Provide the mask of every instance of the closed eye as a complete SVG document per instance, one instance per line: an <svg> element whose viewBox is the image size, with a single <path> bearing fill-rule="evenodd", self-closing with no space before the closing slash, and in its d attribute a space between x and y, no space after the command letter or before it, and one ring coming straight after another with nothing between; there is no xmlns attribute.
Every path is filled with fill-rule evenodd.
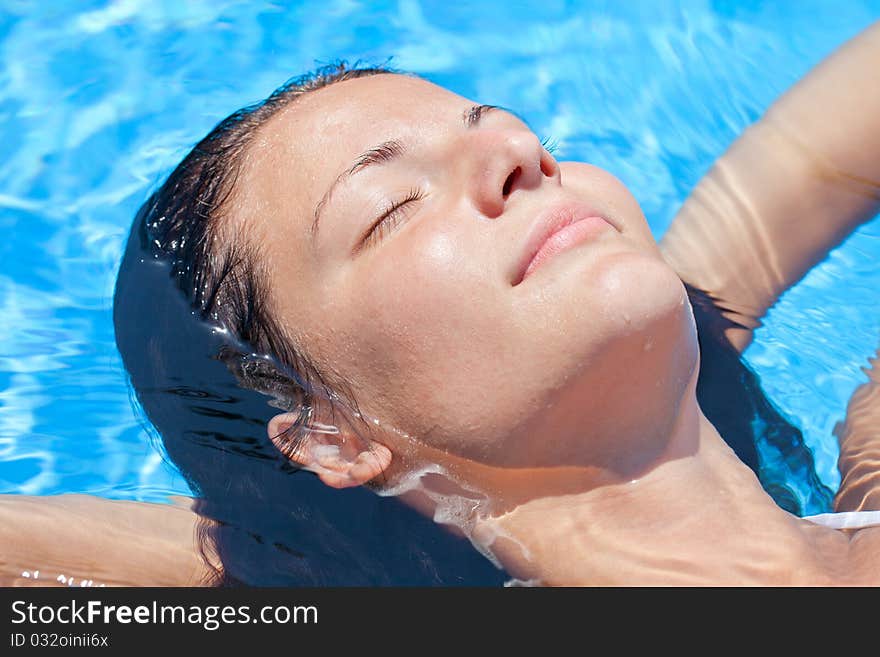
<svg viewBox="0 0 880 657"><path fill-rule="evenodd" d="M362 247L368 247L382 241L387 235L395 230L408 214L407 210L417 201L422 199L424 195L419 189L413 188L405 197L392 203L368 229L360 242Z"/></svg>

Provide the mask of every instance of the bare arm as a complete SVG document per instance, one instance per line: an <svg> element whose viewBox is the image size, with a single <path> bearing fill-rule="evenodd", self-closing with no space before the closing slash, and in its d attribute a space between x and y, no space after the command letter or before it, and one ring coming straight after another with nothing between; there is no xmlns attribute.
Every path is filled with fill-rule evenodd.
<svg viewBox="0 0 880 657"><path fill-rule="evenodd" d="M862 368L868 376L868 381L857 388L848 402L845 421L836 425L834 432L840 444L838 466L842 476L841 484L835 498L836 511L880 510L880 366L880 350L874 358L870 360L870 368Z"/></svg>
<svg viewBox="0 0 880 657"><path fill-rule="evenodd" d="M199 554L195 540L196 514L182 503L172 505L110 500L88 495L31 496L0 494L0 585L66 586L73 577L73 587L90 582L95 586L196 586L205 582L209 571Z"/></svg>
<svg viewBox="0 0 880 657"><path fill-rule="evenodd" d="M662 252L683 279L715 296L724 315L742 325L728 330L727 336L740 351L745 350L760 319L784 291L790 287L862 223L873 217L880 209L880 23L875 23L836 51L775 102L759 121L747 129L697 185L659 244Z"/></svg>

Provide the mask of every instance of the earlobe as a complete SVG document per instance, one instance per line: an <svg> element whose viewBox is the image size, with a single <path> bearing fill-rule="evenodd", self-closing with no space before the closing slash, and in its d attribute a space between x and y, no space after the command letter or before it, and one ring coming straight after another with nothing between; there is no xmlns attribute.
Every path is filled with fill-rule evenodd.
<svg viewBox="0 0 880 657"><path fill-rule="evenodd" d="M388 469L392 459L391 451L384 445L372 440L367 450L361 451L347 473L350 483L346 485L359 485L364 484L379 476Z"/></svg>
<svg viewBox="0 0 880 657"><path fill-rule="evenodd" d="M314 431L304 426L301 447L293 454L289 454L290 458L303 468L317 474L323 483L334 488L343 488L365 484L381 474L389 467L392 457L390 450L385 446L375 441L365 441L358 436L341 430L333 431ZM270 440L284 453L290 453L282 447L290 440L285 434L299 417L293 413L284 413L274 416L269 422L267 428Z"/></svg>
<svg viewBox="0 0 880 657"><path fill-rule="evenodd" d="M342 457L340 451L335 451L331 453L316 454L309 469L317 474L323 483L334 488L345 488L365 484L381 474L387 469L391 461L391 452L383 445L374 441L368 448L361 450L353 460ZM322 448L319 446L316 451L320 452Z"/></svg>

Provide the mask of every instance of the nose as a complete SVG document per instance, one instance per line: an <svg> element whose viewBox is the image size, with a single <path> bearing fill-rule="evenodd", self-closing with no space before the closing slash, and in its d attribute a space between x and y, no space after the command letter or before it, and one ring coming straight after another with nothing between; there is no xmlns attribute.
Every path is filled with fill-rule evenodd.
<svg viewBox="0 0 880 657"><path fill-rule="evenodd" d="M560 183L560 171L558 163L543 146L535 134L524 130L500 130L480 129L468 136L469 142L466 147L470 150L472 169L468 173L468 182L473 204L487 218L496 218L503 214L510 198L519 192L538 189L547 183Z"/></svg>

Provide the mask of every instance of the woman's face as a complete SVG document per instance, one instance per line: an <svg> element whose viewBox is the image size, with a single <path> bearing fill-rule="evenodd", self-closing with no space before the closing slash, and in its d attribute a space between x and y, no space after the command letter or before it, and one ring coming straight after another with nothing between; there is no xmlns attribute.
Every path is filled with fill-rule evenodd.
<svg viewBox="0 0 880 657"><path fill-rule="evenodd" d="M301 97L263 126L245 161L231 217L265 260L273 306L292 337L315 360L350 385L363 413L397 429L387 434L392 452L407 449L398 432L458 456L496 466L525 467L603 463L612 469L624 453L644 448L668 417L693 366L692 316L681 281L663 260L637 202L616 177L586 163L557 163L523 121L500 109L474 110L476 103L423 80L390 73L340 82ZM523 272L543 233L560 218L579 219L592 215L602 218L556 236L556 246L578 234L582 239L567 249L539 258L523 279ZM390 207L406 200L404 205L373 228Z"/></svg>

